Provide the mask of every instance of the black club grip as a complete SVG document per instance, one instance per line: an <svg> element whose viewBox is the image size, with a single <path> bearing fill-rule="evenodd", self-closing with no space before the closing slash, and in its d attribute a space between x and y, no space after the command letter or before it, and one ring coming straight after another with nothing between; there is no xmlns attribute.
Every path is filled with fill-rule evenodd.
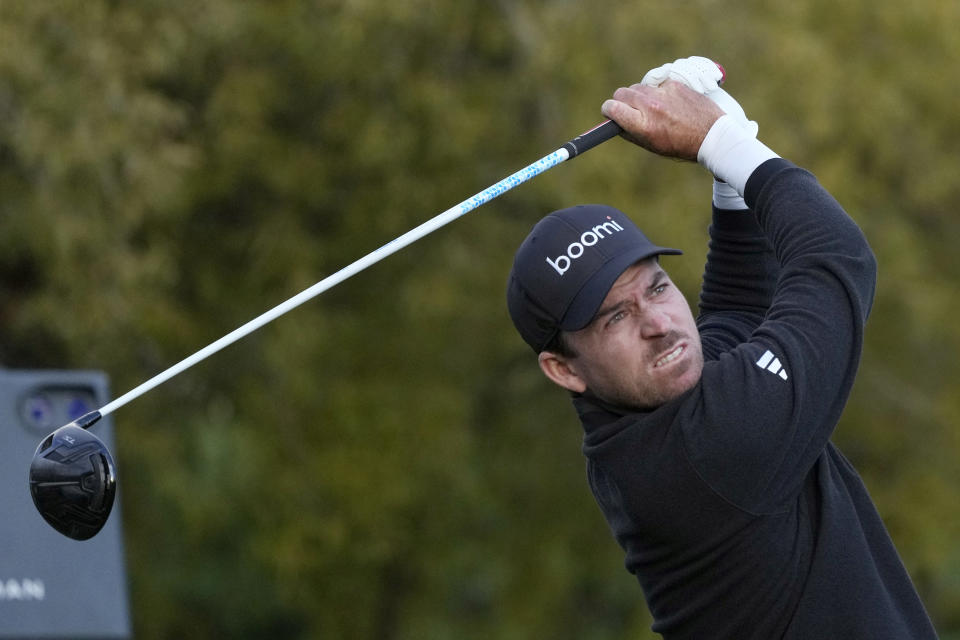
<svg viewBox="0 0 960 640"><path fill-rule="evenodd" d="M608 120L565 143L562 148L567 150L570 158L574 157L621 133L621 128L613 120Z"/></svg>

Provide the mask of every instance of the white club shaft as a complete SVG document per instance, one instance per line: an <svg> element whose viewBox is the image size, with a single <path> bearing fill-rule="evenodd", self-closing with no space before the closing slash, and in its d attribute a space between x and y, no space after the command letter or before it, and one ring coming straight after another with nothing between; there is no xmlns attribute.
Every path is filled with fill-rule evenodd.
<svg viewBox="0 0 960 640"><path fill-rule="evenodd" d="M403 248L513 188L568 159L570 155L567 149L561 148L533 163L418 226L285 301L186 358L99 409L100 415L105 416L136 398L295 308Z"/></svg>

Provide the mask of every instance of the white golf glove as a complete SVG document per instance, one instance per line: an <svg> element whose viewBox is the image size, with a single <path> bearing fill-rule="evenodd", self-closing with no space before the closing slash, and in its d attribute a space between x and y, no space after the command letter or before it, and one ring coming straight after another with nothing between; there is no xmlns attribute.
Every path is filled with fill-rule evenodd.
<svg viewBox="0 0 960 640"><path fill-rule="evenodd" d="M719 86L724 79L724 73L719 65L706 57L694 56L677 60L651 70L642 78L641 85L659 86L668 79L680 82L697 92L707 96L745 130L751 137L756 138L758 127L757 123L748 119L743 109L737 101ZM746 209L747 205L734 188L719 180L715 180L713 190L713 202L719 209L734 210Z"/></svg>
<svg viewBox="0 0 960 640"><path fill-rule="evenodd" d="M650 70L640 82L645 85L658 86L669 79L680 82L697 92L707 96L729 115L733 116L742 127L756 137L758 126L756 122L748 120L743 109L737 101L719 86L724 79L724 73L719 65L710 59L698 55L674 61Z"/></svg>

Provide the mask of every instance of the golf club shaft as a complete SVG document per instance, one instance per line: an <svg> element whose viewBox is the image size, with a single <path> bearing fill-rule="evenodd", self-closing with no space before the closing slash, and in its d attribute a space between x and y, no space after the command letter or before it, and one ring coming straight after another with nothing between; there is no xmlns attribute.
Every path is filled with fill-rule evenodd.
<svg viewBox="0 0 960 640"><path fill-rule="evenodd" d="M509 176L409 231L276 306L100 408L97 418L107 415L136 398L309 300L392 254L517 186L555 166L617 135L621 130L617 124L608 120L564 144L561 148Z"/></svg>

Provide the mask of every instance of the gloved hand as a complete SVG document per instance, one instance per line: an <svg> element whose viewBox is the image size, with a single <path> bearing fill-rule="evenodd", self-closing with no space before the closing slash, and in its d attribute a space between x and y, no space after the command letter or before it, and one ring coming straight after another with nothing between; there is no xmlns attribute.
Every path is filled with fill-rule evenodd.
<svg viewBox="0 0 960 640"><path fill-rule="evenodd" d="M690 88L708 97L755 138L758 131L758 123L749 120L740 104L719 86L725 78L725 72L718 64L700 55L676 60L651 70L642 78L641 85L659 86L668 79L683 83ZM718 208L728 210L740 210L748 208L743 199L732 187L721 181L715 180L713 187L713 202Z"/></svg>
<svg viewBox="0 0 960 640"><path fill-rule="evenodd" d="M756 122L748 120L743 109L737 101L719 86L725 78L724 72L718 64L700 55L676 60L651 70L640 80L643 85L658 86L669 79L680 82L697 92L707 96L726 113L734 117L737 122L755 138L759 127Z"/></svg>

